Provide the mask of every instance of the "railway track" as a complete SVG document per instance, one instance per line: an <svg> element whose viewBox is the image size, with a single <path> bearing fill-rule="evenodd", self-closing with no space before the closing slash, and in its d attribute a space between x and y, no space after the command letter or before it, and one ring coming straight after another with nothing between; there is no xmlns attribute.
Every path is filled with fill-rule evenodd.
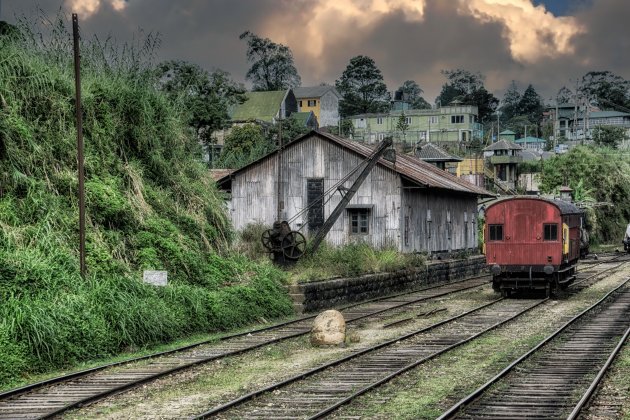
<svg viewBox="0 0 630 420"><path fill-rule="evenodd" d="M172 350L86 370L59 377L0 393L0 419L23 419L52 417L70 409L84 405L137 386L169 374L200 364L242 353L274 343L303 335L310 331L313 315L295 320L224 337L217 342L202 342ZM358 323L390 317L398 313L414 309L414 305L432 299L458 292L473 289L488 283L488 278L484 276L479 277L372 300L348 306L341 310L348 323ZM608 263L603 261L589 267L588 272L592 272L594 266Z"/></svg>
<svg viewBox="0 0 630 420"><path fill-rule="evenodd" d="M360 351L250 393L201 414L194 418L318 418L329 414L341 406L398 375L471 340L513 319L548 300L511 300L497 299L491 303L387 342ZM576 293L594 283L604 273L619 267L614 264L603 272L585 276L575 282L572 290Z"/></svg>
<svg viewBox="0 0 630 420"><path fill-rule="evenodd" d="M441 416L440 420L453 418L476 419L537 419L560 418L573 419L577 418L597 387L600 380L630 333L630 278L599 301L572 319L481 387L457 403Z"/></svg>
<svg viewBox="0 0 630 420"><path fill-rule="evenodd" d="M62 376L0 393L0 419L26 419L51 417L73 408L90 403L167 375L193 366L253 350L270 344L297 337L309 333L314 315L263 328L223 337L219 342L203 342L164 352L98 367ZM408 310L416 304L432 299L475 288L487 284L490 279L486 276L479 276L471 279L430 287L413 292L403 293L347 306L341 310L348 323L381 317L388 317L400 311Z"/></svg>

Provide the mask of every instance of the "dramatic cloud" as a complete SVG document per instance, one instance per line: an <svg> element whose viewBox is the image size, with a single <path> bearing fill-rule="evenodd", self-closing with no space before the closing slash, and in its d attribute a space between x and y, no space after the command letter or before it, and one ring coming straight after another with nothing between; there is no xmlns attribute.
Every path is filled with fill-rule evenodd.
<svg viewBox="0 0 630 420"><path fill-rule="evenodd" d="M100 8L102 3L109 3L113 9L117 11L123 11L126 5L126 0L67 0L65 3L66 7L74 12L82 15L83 17L88 18L98 12Z"/></svg>
<svg viewBox="0 0 630 420"><path fill-rule="evenodd" d="M179 0L2 0L2 18L11 21L13 14L35 16L36 4L52 17L61 7L65 13L78 12L84 38L96 33L100 37L111 35L120 43L139 41L142 37L141 31L159 33L162 41L156 60L177 59L192 61L210 69L219 67L230 72L235 79L243 81L248 68L245 56L246 45L238 36L247 30L291 47L304 85L316 85L323 82L332 83L339 77L352 57L361 54L371 56L382 71L389 89L394 90L406 79L416 80L425 91L425 98L432 102L445 80L439 70L461 68L483 73L486 77L486 86L500 98L512 79L523 89L530 83L548 100L563 85L574 86L577 79L590 70L609 70L629 79L630 56L623 53L630 48L630 34L627 29L627 0L561 0L563 16L555 16L544 5L547 0Z"/></svg>
<svg viewBox="0 0 630 420"><path fill-rule="evenodd" d="M524 62L534 62L546 57L553 57L559 54L573 54L575 49L571 42L576 35L585 31L574 17L555 17L541 5L535 6L528 0L460 0L460 12L470 13L482 22L499 22L504 25L503 35L509 43L511 52L514 59Z"/></svg>

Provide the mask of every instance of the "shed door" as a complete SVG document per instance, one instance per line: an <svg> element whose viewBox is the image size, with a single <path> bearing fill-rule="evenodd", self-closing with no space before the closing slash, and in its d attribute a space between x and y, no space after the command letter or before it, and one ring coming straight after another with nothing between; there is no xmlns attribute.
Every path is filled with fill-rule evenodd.
<svg viewBox="0 0 630 420"><path fill-rule="evenodd" d="M320 229L324 222L324 202L323 198L324 188L324 178L318 178L316 179L307 179L307 196L308 218L308 225L309 231L315 233Z"/></svg>

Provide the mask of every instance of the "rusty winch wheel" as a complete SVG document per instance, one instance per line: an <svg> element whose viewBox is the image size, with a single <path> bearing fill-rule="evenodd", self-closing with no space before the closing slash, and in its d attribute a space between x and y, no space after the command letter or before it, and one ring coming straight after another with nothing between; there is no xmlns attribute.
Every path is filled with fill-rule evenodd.
<svg viewBox="0 0 630 420"><path fill-rule="evenodd" d="M264 231L261 237L261 241L263 246L271 253L274 249L272 241L272 236L273 230L269 229Z"/></svg>
<svg viewBox="0 0 630 420"><path fill-rule="evenodd" d="M306 247L306 240L303 234L297 231L290 231L282 240L281 245L285 258L295 260L300 258L305 253Z"/></svg>

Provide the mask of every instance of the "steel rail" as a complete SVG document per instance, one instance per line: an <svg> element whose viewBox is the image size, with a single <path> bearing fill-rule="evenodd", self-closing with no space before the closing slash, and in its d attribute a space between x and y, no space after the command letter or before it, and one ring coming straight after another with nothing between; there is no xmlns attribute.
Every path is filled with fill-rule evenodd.
<svg viewBox="0 0 630 420"><path fill-rule="evenodd" d="M417 331L407 335L385 343L381 343L378 348L369 348L338 360L287 379L259 390L255 391L193 417L193 419L206 418L220 413L270 391L280 388L324 370L385 346L393 342L397 342L424 331ZM624 263L608 268L600 272L591 275L577 283L571 286L572 287L589 279L595 278L622 265ZM354 396L350 397L343 401L342 405L350 401L357 396L391 379L389 378L384 381L377 384ZM451 321L447 320L438 325L427 327L428 330ZM325 415L339 407L336 406L328 411L327 409ZM604 261L596 265L609 263L612 261ZM493 305L499 300L492 302ZM538 304L548 300L546 299Z"/></svg>
<svg viewBox="0 0 630 420"><path fill-rule="evenodd" d="M308 333L311 328L306 328L300 331L260 342L238 350L234 350L183 364L156 372L144 378L134 380L76 400L40 416L37 418L49 418L75 407L81 406L134 387L178 371L221 358L232 356L281 341L297 337ZM97 367L46 380L4 392L0 396L0 403L12 397L26 394L44 387L82 378L105 369L169 355L173 355L207 344L212 344L218 340L208 340L179 348ZM420 302L483 286L486 283L479 283L454 289L400 303L357 316L347 321L349 323L374 316ZM411 295L468 282L487 277L486 274L454 282L445 283L416 290L373 299L366 302L360 302L341 307L343 311L367 304L386 301L402 296ZM224 342L230 339L246 336L250 334L269 331L312 319L316 316L312 315L294 320L254 330L234 334L220 338L218 342Z"/></svg>
<svg viewBox="0 0 630 420"><path fill-rule="evenodd" d="M313 375L320 372L348 361L388 346L395 344L400 341L410 338L422 333L429 331L495 304L506 299L502 297L490 302L479 306L463 313L415 331L356 352L302 373L242 396L198 415L191 417L191 419L202 419L217 414L235 406L243 403L265 393L272 391Z"/></svg>
<svg viewBox="0 0 630 420"><path fill-rule="evenodd" d="M614 360L622 348L625 342L630 335L630 327L628 327L626 331L619 341L616 347L611 353L609 357L596 376L589 387L573 410L567 418L567 420L575 420L579 415L587 402L588 402L595 392L599 384L612 364Z"/></svg>
<svg viewBox="0 0 630 420"><path fill-rule="evenodd" d="M630 277L622 283L610 291L594 304L584 310L564 324L534 347L514 361L500 372L476 390L455 404L441 415L437 420L444 420L452 418L463 408L470 404L482 395L494 384L504 377L518 365L527 359L576 322L601 304L610 296L626 285L630 281Z"/></svg>
<svg viewBox="0 0 630 420"><path fill-rule="evenodd" d="M278 323L264 327L227 335L220 337L201 341L173 349L111 363L90 368L44 380L5 391L0 393L0 401L12 396L35 390L44 387L80 377L106 369L181 352L204 345L211 344L257 333L268 331L315 318L317 315L309 315L292 320ZM363 305L430 290L486 277L490 276L488 274L470 277L465 279L431 286L424 288L414 290L385 296L351 304L340 307L339 310L343 311ZM403 306L412 304L424 300L431 299L466 290L482 286L478 284L474 285L436 295L402 303L399 305L377 311L371 314L355 319L356 320L364 318Z"/></svg>

